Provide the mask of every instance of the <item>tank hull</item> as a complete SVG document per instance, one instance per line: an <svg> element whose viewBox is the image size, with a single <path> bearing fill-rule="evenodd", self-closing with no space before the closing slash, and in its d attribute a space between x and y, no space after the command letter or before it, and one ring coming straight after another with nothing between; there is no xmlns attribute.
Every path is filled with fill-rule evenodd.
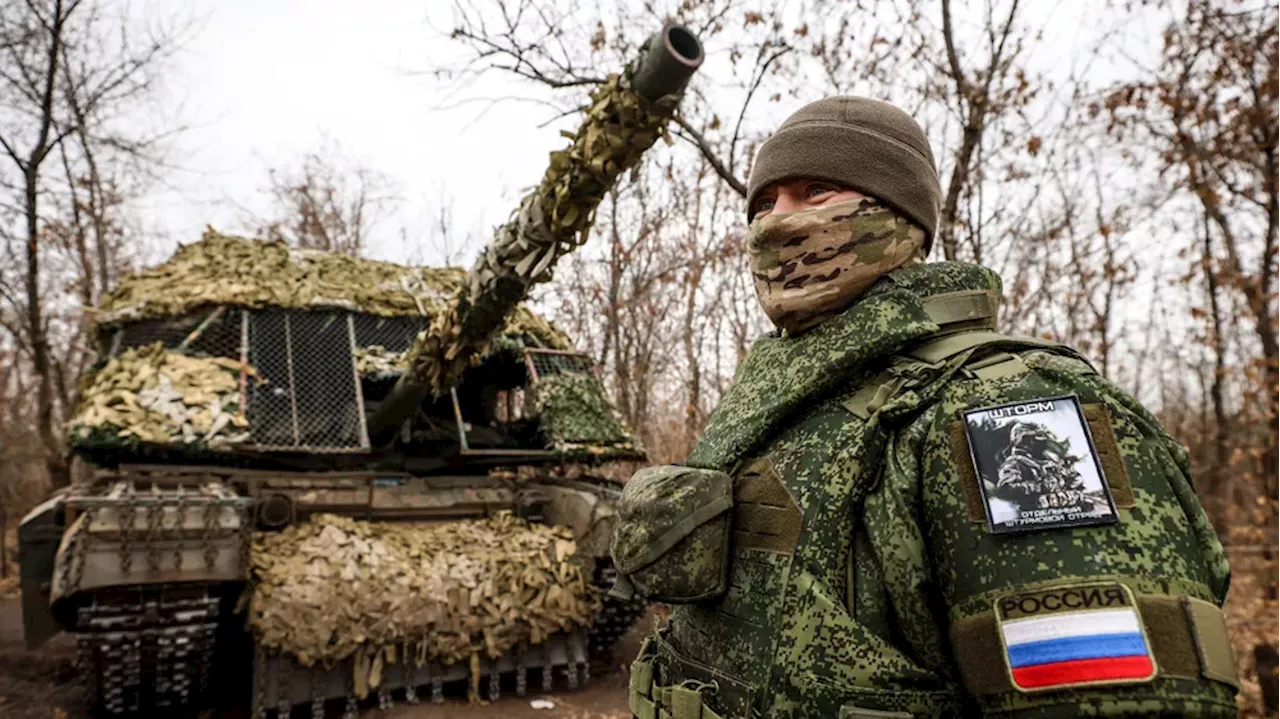
<svg viewBox="0 0 1280 719"><path fill-rule="evenodd" d="M582 556L595 565L593 580L603 595L614 579L606 554L619 488L606 480L541 475L514 482L508 474L421 476L367 472L293 472L205 466L126 465L98 469L92 484L76 486L29 513L19 530L24 559L24 632L32 647L62 629L75 635L80 668L96 708L105 715L127 715L202 706L214 696L239 695L255 708L254 716L287 716L291 706L306 704L319 711L330 701L354 707L360 697L375 697L380 704L443 697L446 690L487 697L528 689L573 688L589 679L591 659L604 657L645 608L606 598L590 628L553 634L540 644L522 647L474 666L415 661L411 646L409 660L383 670L377 688L355 686L357 656L329 666L303 666L294 657L257 648L238 610L250 581L250 551L254 532L273 531L323 512L376 521L447 522L510 511L538 522L570 527ZM219 674L218 667L252 665L251 675Z"/></svg>

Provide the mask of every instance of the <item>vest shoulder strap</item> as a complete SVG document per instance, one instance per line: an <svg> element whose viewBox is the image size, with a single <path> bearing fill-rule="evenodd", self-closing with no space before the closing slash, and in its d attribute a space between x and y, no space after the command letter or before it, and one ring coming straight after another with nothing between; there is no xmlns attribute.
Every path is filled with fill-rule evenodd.
<svg viewBox="0 0 1280 719"><path fill-rule="evenodd" d="M1074 350L1063 344L1031 337L1005 334L990 330L977 330L944 335L925 342L905 353L910 357L933 365L947 360L969 350L992 346L998 346L1004 349L1046 349L1055 350L1079 356Z"/></svg>
<svg viewBox="0 0 1280 719"><path fill-rule="evenodd" d="M1029 369L1017 352L1038 349L1052 350L1080 360L1088 366L1088 362L1073 349L1063 344L1031 337L1010 335L990 330L979 329L945 334L926 341L900 356L937 366L965 353L971 353L960 369L967 377L988 380L1017 375ZM908 383L891 363L890 367L864 384L842 401L842 406L865 421Z"/></svg>
<svg viewBox="0 0 1280 719"><path fill-rule="evenodd" d="M972 328L977 329L988 329L993 328L1001 297L995 291L979 289L950 292L929 296L922 299L922 306L929 319L949 331Z"/></svg>

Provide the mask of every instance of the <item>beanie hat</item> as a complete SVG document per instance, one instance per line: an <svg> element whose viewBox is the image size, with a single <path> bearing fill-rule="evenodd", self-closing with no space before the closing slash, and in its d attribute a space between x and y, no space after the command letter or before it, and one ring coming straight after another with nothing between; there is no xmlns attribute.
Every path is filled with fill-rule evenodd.
<svg viewBox="0 0 1280 719"><path fill-rule="evenodd" d="M925 252L931 246L936 229L940 206L941 190L928 140L919 124L905 112L890 104L864 97L836 96L808 104L790 116L759 150L748 183L748 214L762 189L776 182L801 178L826 180L873 197L888 205L925 230Z"/></svg>

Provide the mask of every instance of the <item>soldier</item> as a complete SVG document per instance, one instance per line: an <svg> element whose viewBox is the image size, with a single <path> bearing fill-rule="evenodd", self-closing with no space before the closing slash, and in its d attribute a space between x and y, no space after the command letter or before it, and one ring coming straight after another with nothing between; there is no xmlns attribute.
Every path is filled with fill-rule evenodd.
<svg viewBox="0 0 1280 719"><path fill-rule="evenodd" d="M637 717L902 717L1235 716L1236 670L1220 607L1229 583L1224 553L1193 492L1186 453L1138 402L1103 378L1071 348L994 331L1001 282L993 271L971 264L923 261L934 239L941 193L929 144L916 121L891 105L865 98L835 97L810 104L791 116L760 150L749 181L747 251L760 303L779 331L756 342L685 465L642 469L626 486L612 550L621 578L615 591L673 603L670 621L648 638L631 669L630 706ZM980 408L993 417L1055 412L1078 421L1072 436L1093 438L1088 447L1114 509L1094 514L1040 508L1035 521L997 527L983 509L988 498L961 418Z"/></svg>
<svg viewBox="0 0 1280 719"><path fill-rule="evenodd" d="M1001 453L998 479L993 493L1018 507L1022 511L1064 506L1084 502L1088 499L1083 480L1075 466L1081 459L1069 453L1069 445L1058 438L1047 428L1028 423L1019 422L1012 426L1008 447Z"/></svg>

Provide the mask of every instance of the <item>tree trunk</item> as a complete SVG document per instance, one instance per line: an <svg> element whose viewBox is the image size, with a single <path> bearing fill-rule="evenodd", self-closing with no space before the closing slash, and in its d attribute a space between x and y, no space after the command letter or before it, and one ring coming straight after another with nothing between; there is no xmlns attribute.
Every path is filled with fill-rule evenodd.
<svg viewBox="0 0 1280 719"><path fill-rule="evenodd" d="M682 331L683 337L683 348L687 364L686 395L683 439L687 447L691 447L697 436L699 428L699 414L701 369L698 344L695 329L697 310L696 294L702 275L702 265L699 259L690 270L691 275L687 289L685 313Z"/></svg>
<svg viewBox="0 0 1280 719"><path fill-rule="evenodd" d="M98 276L97 281L99 297L104 297L111 291L112 285L110 254L108 243L108 222L104 215L106 206L100 173L94 153L81 127L80 140L89 170L90 218L93 227Z"/></svg>
<svg viewBox="0 0 1280 719"><path fill-rule="evenodd" d="M25 173L26 229L26 276L25 280L27 325L32 356L33 368L38 378L37 395L37 428L44 450L46 467L54 487L66 486L67 480L60 444L53 429L54 409L51 367L41 300L40 281L38 197L38 164L30 163Z"/></svg>
<svg viewBox="0 0 1280 719"><path fill-rule="evenodd" d="M1234 483L1229 478L1232 474L1226 470L1229 458L1227 417L1226 413L1223 386L1226 374L1225 357L1226 350L1222 335L1222 319L1218 296L1218 279L1213 265L1212 242L1209 224L1205 217L1202 261L1209 303L1210 315L1211 343L1214 356L1213 374L1210 392L1214 417L1214 459L1205 479L1202 495L1212 523L1220 533L1226 529L1226 509Z"/></svg>
<svg viewBox="0 0 1280 719"><path fill-rule="evenodd" d="M617 210L618 194L615 187L610 192L610 227L608 264L609 276L606 291L606 306L601 355L599 359L602 366L607 366L611 349L618 352L617 336L619 324L619 310L618 306L622 271L622 244L618 224L618 214Z"/></svg>
<svg viewBox="0 0 1280 719"><path fill-rule="evenodd" d="M938 239L943 249L945 260L952 261L957 260L957 241L955 235L955 228L959 197L968 179L970 162L981 134L980 126L981 120L980 111L975 109L970 112L969 122L964 129L961 145L957 152L940 218L938 230Z"/></svg>

